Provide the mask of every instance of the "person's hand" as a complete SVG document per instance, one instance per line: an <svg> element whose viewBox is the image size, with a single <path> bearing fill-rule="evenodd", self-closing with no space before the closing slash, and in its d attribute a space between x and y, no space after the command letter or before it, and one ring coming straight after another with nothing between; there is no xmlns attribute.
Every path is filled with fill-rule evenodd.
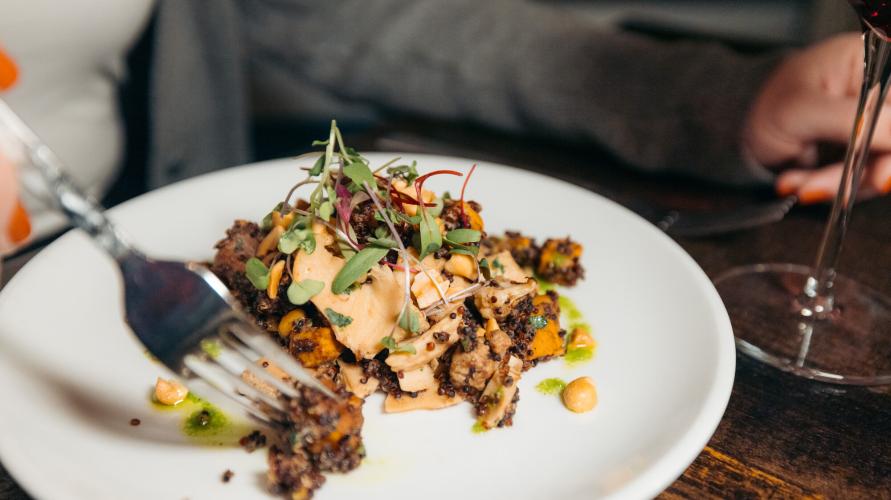
<svg viewBox="0 0 891 500"><path fill-rule="evenodd" d="M832 200L837 191L843 167L841 163L817 166L817 145L821 143L846 144L851 133L863 75L863 42L860 35L852 33L833 37L787 57L777 68L763 86L751 109L743 138L745 146L758 163L773 168L785 168L777 178L775 188L780 195L797 194L802 203L815 203ZM891 105L885 103L876 127L871 153L860 190L860 198L891 193L891 112Z"/></svg>

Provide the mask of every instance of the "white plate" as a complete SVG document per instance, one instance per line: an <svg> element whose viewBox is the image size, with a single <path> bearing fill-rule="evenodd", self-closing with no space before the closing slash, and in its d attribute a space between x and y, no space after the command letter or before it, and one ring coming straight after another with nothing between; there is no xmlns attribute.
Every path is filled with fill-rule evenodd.
<svg viewBox="0 0 891 500"><path fill-rule="evenodd" d="M557 180L503 166L481 163L470 185L467 197L482 202L488 231L519 229L538 237L570 235L584 244L587 280L567 293L582 308L600 346L593 362L572 367L557 359L527 372L520 383L521 398L513 427L474 435L469 404L435 412L382 415L380 396L371 397L365 405L367 461L348 475L330 475L317 498L511 498L515 499L616 497L641 498L656 495L684 471L713 434L728 401L734 376L735 357L730 323L716 291L699 267L670 239L628 211L592 193ZM180 434L178 411L162 413L150 406L148 396L155 377L168 373L146 356L122 321L120 281L112 263L80 233L69 233L43 251L12 280L0 297L0 459L23 486L36 497L48 499L223 499L268 498L263 488L265 451L248 454L236 447L199 445ZM260 219L302 173L291 159L223 171L152 192L111 211L113 217L143 251L160 258L208 260L215 245L235 218ZM545 377L574 378L588 374L597 384L600 402L593 412L578 415L566 411L555 397L538 394L533 387ZM468 170L472 160L407 154L425 171L441 168ZM444 176L431 178L430 187L458 193L461 179ZM368 154L374 165L394 157L389 154ZM236 473L230 484L223 484L219 477L228 468ZM130 418L141 418L141 426L130 427Z"/></svg>

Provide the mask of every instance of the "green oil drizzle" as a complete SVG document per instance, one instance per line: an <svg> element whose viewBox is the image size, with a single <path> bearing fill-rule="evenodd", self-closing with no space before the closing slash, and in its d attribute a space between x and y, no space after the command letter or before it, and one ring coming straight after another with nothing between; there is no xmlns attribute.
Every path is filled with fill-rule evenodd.
<svg viewBox="0 0 891 500"><path fill-rule="evenodd" d="M203 339L200 344L200 349L213 359L219 357L222 351L221 345L215 340Z"/></svg>
<svg viewBox="0 0 891 500"><path fill-rule="evenodd" d="M186 435L194 437L201 437L214 436L220 433L225 427L229 425L229 420L225 414L212 405L208 404L202 408L191 413L186 419L183 424L183 431Z"/></svg>
<svg viewBox="0 0 891 500"><path fill-rule="evenodd" d="M481 434L486 432L489 430L479 421L478 421L472 426L471 431L474 434Z"/></svg>
<svg viewBox="0 0 891 500"><path fill-rule="evenodd" d="M255 429L244 422L237 422L232 419L216 406L204 399L190 392L183 401L175 405L164 405L155 400L153 394L150 398L152 407L159 411L166 412L176 411L183 413L183 419L180 425L180 431L191 440L199 444L214 446L232 446L237 445L241 437L245 436Z"/></svg>
<svg viewBox="0 0 891 500"><path fill-rule="evenodd" d="M561 294L558 299L558 303L562 314L567 321L567 331L571 331L580 327L591 330L590 326L584 319L583 314L573 301L569 298Z"/></svg>
<svg viewBox="0 0 891 500"><path fill-rule="evenodd" d="M552 290L556 290L556 285L536 275L534 278L537 281L538 285L539 294L543 294L547 292Z"/></svg>
<svg viewBox="0 0 891 500"><path fill-rule="evenodd" d="M585 319L583 314L573 300L566 296L561 294L558 298L558 304L560 308L561 316L561 324L564 325L567 332L566 339L567 345L574 330L580 327L590 333L592 329L590 325ZM564 359L567 365L572 366L587 362L593 359L595 352L595 347L581 347L577 348L567 349ZM557 286L538 276L536 278L539 288L539 293L543 294L551 290L557 290Z"/></svg>
<svg viewBox="0 0 891 500"><path fill-rule="evenodd" d="M594 347L580 347L578 348L569 349L564 356L565 362L569 365L574 365L590 361L594 355Z"/></svg>
<svg viewBox="0 0 891 500"><path fill-rule="evenodd" d="M558 378L550 378L542 380L539 384L536 385L536 390L541 393L547 395L560 395L566 387L566 382Z"/></svg>

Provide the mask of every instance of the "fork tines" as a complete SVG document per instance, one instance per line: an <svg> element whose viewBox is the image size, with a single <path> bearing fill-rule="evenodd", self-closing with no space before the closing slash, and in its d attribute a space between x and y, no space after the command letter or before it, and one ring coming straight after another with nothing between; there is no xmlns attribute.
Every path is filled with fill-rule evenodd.
<svg viewBox="0 0 891 500"><path fill-rule="evenodd" d="M201 344L202 351L186 355L182 361L189 370L244 407L250 414L266 422L283 422L287 406L282 397L291 398L299 396L293 385L295 381L316 389L333 398L337 397L333 392L312 376L275 342L253 325L242 319L234 319L219 326L217 335L205 339ZM289 378L284 380L271 374L259 364L261 359L267 360L285 373ZM259 382L252 385L249 381Z"/></svg>

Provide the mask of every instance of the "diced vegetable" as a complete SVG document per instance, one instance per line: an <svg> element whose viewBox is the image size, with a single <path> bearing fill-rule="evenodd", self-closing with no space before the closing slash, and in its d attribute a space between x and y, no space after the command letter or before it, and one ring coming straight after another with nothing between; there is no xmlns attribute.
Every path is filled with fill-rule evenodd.
<svg viewBox="0 0 891 500"><path fill-rule="evenodd" d="M471 229L482 231L484 230L484 224L483 220L478 212L472 207L470 203L463 202L463 208L464 212L468 219Z"/></svg>
<svg viewBox="0 0 891 500"><path fill-rule="evenodd" d="M303 365L309 368L314 368L324 363L338 358L343 348L336 340L330 328L324 327L316 327L303 330L291 335L290 340L290 350L298 359Z"/></svg>
<svg viewBox="0 0 891 500"><path fill-rule="evenodd" d="M557 306L549 295L541 295L533 298L533 316L530 318L542 318L544 321L544 325L537 329L533 338L531 345L531 354L526 358L532 360L552 356L560 356L565 352L564 347L564 340L559 334L560 329L558 311Z"/></svg>
<svg viewBox="0 0 891 500"><path fill-rule="evenodd" d="M295 325L297 330L302 329L302 323L297 323L305 320L306 316L304 311L298 308L286 314L280 321L277 329L279 334L283 337L287 338L295 331Z"/></svg>
<svg viewBox="0 0 891 500"><path fill-rule="evenodd" d="M542 248L540 260L537 269L538 274L547 280L556 284L567 286L571 286L583 277L584 273L580 263L580 258L583 250L581 245L568 239L548 239Z"/></svg>

